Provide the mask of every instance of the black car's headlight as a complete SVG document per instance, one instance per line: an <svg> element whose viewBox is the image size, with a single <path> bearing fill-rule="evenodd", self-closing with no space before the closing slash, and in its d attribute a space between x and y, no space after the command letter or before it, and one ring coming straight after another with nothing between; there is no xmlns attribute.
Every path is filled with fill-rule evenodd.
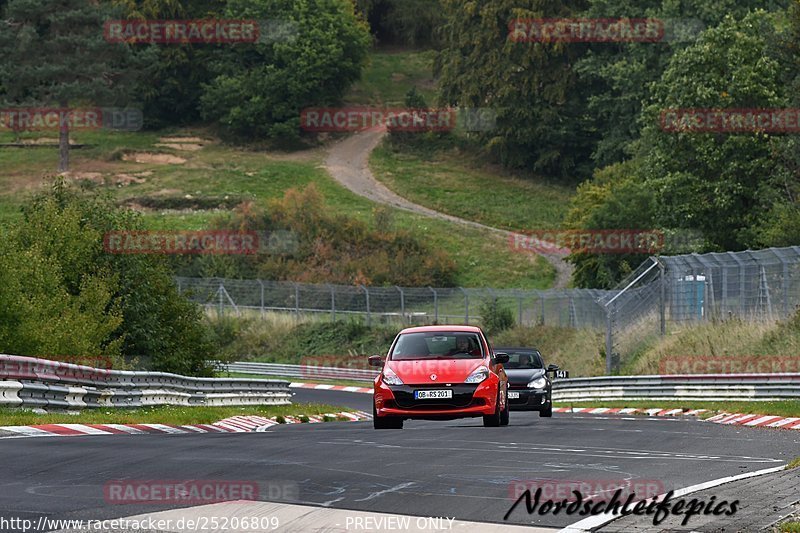
<svg viewBox="0 0 800 533"><path fill-rule="evenodd" d="M528 388L541 389L545 388L547 383L545 378L544 377L540 377L535 379L528 383Z"/></svg>

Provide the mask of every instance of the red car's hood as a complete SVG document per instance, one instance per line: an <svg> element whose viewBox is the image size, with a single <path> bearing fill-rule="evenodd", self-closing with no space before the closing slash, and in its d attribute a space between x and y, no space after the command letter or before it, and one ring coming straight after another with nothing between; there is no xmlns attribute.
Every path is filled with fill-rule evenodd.
<svg viewBox="0 0 800 533"><path fill-rule="evenodd" d="M485 364L483 359L473 358L471 359L461 359L395 360L389 361L385 364L406 384L463 383L466 378L477 368Z"/></svg>

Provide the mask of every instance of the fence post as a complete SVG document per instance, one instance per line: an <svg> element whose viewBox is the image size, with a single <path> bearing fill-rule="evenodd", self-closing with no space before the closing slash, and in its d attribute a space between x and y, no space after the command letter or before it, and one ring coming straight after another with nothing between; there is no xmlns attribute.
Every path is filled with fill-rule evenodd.
<svg viewBox="0 0 800 533"><path fill-rule="evenodd" d="M465 302L465 324L469 324L469 297L467 292L464 288L460 287L459 288L462 292L464 294Z"/></svg>
<svg viewBox="0 0 800 533"><path fill-rule="evenodd" d="M722 274L722 278L721 297L722 301L720 305L720 310L723 319L727 318L728 307L727 286L727 278L728 266L722 266L721 270Z"/></svg>
<svg viewBox="0 0 800 533"><path fill-rule="evenodd" d="M366 301L367 321L368 328L371 324L371 319L370 304L369 293L368 289L365 285L361 285L361 288L364 289L366 297Z"/></svg>
<svg viewBox="0 0 800 533"><path fill-rule="evenodd" d="M335 288L332 284L327 284L328 287L330 291L331 297L331 317L334 322L336 318L335 309Z"/></svg>
<svg viewBox="0 0 800 533"><path fill-rule="evenodd" d="M574 329L576 326L576 313L573 294L570 292L568 303L568 311L569 327Z"/></svg>
<svg viewBox="0 0 800 533"><path fill-rule="evenodd" d="M541 325L545 325L545 303L544 294L540 292L540 317L541 315L540 323Z"/></svg>
<svg viewBox="0 0 800 533"><path fill-rule="evenodd" d="M394 287L399 291L400 295L401 313L401 319L403 323L405 323L406 317L405 311L404 296L404 292L401 287L397 286ZM410 319L409 322L410 324Z"/></svg>
<svg viewBox="0 0 800 533"><path fill-rule="evenodd" d="M257 280L260 286L260 312L263 318L264 312L265 295L264 292L264 285L260 279L258 280Z"/></svg>
<svg viewBox="0 0 800 533"><path fill-rule="evenodd" d="M221 317L223 314L223 294L224 288L222 282L220 282L220 285L218 291L219 298L218 313L218 317Z"/></svg>
<svg viewBox="0 0 800 533"><path fill-rule="evenodd" d="M436 290L430 287L427 287L433 292L434 304L434 322L438 324L438 295Z"/></svg>
<svg viewBox="0 0 800 533"><path fill-rule="evenodd" d="M612 326L612 309L610 305L606 309L606 336L605 340L606 350L606 375L611 375L612 371L612 355L613 349Z"/></svg>
<svg viewBox="0 0 800 533"><path fill-rule="evenodd" d="M789 267L787 262L781 257L783 268L782 280L783 298L783 314L784 318L789 318Z"/></svg>
<svg viewBox="0 0 800 533"><path fill-rule="evenodd" d="M659 310L660 318L660 335L665 335L666 325L665 310L666 312L666 289L665 266L661 261L658 261L659 266L660 288Z"/></svg>
<svg viewBox="0 0 800 533"><path fill-rule="evenodd" d="M293 282L294 287L295 305L295 310L296 318L299 319L299 286L297 282Z"/></svg>
<svg viewBox="0 0 800 533"><path fill-rule="evenodd" d="M522 296L519 291L515 291L516 297L517 295L518 305L518 325L522 325L523 316L522 301Z"/></svg>

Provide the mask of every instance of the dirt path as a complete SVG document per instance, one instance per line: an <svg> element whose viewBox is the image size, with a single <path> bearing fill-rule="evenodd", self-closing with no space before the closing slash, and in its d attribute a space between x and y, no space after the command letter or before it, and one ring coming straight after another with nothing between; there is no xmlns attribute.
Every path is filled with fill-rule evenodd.
<svg viewBox="0 0 800 533"><path fill-rule="evenodd" d="M428 216L488 231L502 237L507 241L512 234L511 232L439 212L412 202L390 190L373 176L368 164L370 154L383 138L385 131L368 131L353 135L331 146L325 161L325 167L331 176L354 193L374 201ZM566 288L571 276L572 266L557 255L542 254L556 269L554 288Z"/></svg>

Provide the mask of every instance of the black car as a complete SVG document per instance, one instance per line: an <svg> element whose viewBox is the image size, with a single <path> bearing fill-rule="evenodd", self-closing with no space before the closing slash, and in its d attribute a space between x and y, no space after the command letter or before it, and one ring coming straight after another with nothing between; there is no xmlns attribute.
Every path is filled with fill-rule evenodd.
<svg viewBox="0 0 800 533"><path fill-rule="evenodd" d="M555 365L545 366L541 353L536 348L525 348L495 347L494 352L508 354L509 362L503 365L507 375L509 384L508 395L509 407L513 410L538 410L541 417L552 417L552 381L548 374L552 374L558 378L567 378L569 374Z"/></svg>

